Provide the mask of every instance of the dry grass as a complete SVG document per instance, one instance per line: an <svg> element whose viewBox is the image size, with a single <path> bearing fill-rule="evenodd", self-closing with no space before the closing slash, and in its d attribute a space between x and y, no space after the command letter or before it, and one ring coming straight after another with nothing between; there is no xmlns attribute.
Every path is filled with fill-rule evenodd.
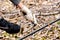
<svg viewBox="0 0 60 40"><path fill-rule="evenodd" d="M30 30L28 32L22 33L31 27L30 27L33 26L33 24L31 24L31 22L27 20L26 20L25 16L24 17L22 12L21 9L18 8L16 9L16 7L9 0L3 0L4 1L0 0L0 10L1 12L0 12L0 15L6 19L8 21L21 25L22 28L21 28L21 32L17 33L17 34L9 34L4 31L0 30L0 36L4 38L1 38L1 40L17 40L20 38L30 33L30 32L33 32L34 30L36 30L43 26L60 17L58 15L60 15L59 13L58 15L52 15L52 16L40 16L42 14L42 15L44 14L47 15L47 14L55 14L55 13L58 13L60 11L60 0L51 0L51 1L50 0L21 0L22 3L24 3L24 5L26 5L33 12L33 14L38 14L38 15L36 15L36 17L38 21L37 22L38 22L38 24L40 24L40 26L37 25L35 27ZM60 40L60 27L59 27L60 26L60 22L56 23L53 24L53 25L50 25L48 27L39 32L37 32L36 34L33 35L34 35L27 38L25 40ZM41 14L39 15L39 14ZM29 25L30 24L30 25ZM22 30L23 29L23 30Z"/></svg>

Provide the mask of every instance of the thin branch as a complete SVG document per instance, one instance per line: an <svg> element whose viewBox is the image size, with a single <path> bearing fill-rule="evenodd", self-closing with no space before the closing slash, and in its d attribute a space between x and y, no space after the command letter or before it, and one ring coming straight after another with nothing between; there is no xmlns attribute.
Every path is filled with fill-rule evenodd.
<svg viewBox="0 0 60 40"><path fill-rule="evenodd" d="M51 16L60 14L60 12L53 14L49 14L45 15L47 14L43 15L45 14L38 15L41 16Z"/></svg>
<svg viewBox="0 0 60 40"><path fill-rule="evenodd" d="M39 29L23 37L18 40L22 40L30 36L43 29L50 25L51 25L56 22L60 20L60 18L50 23Z"/></svg>

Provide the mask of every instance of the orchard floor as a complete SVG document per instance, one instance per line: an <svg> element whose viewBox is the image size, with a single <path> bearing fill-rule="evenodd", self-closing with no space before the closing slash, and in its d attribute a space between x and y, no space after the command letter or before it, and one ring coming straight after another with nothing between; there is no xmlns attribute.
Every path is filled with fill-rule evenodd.
<svg viewBox="0 0 60 40"><path fill-rule="evenodd" d="M19 33L15 34L9 34L2 30L0 30L0 34L1 40L17 40L22 37L23 37L28 34L36 30L49 23L55 20L60 17L60 0L21 0L21 2L31 10L33 14L36 14L36 18L39 25L37 25L33 28L30 30L26 32L25 31L30 28L30 27L34 25L35 24L33 24L28 20L26 20L25 16L24 16L22 11L21 10L21 9L15 7L17 6L15 6L8 0L0 0L0 16L5 17L3 18L10 22L15 23L21 26L21 31ZM44 29L40 31L29 37L23 40L60 40L60 21L59 21L57 22L52 25L50 25ZM23 29L23 30L22 31L22 29Z"/></svg>

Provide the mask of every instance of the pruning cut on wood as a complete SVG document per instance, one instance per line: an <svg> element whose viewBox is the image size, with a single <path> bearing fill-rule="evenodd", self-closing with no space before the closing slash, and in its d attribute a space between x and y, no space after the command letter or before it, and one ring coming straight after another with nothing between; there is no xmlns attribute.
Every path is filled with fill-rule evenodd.
<svg viewBox="0 0 60 40"><path fill-rule="evenodd" d="M13 4L17 6L21 9L22 9L22 11L26 13L26 20L27 18L30 22L31 21L35 22L37 20L34 20L34 18L33 14L30 9L26 7L23 3L19 2L22 0L10 0Z"/></svg>

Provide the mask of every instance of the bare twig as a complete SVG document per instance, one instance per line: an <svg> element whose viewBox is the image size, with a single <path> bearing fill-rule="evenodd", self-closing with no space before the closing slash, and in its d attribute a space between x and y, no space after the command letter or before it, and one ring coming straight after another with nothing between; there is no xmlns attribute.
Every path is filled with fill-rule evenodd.
<svg viewBox="0 0 60 40"><path fill-rule="evenodd" d="M19 39L20 40L22 40L30 36L43 29L50 25L51 25L56 22L60 20L60 18L50 23L39 29L33 32L32 32L29 34Z"/></svg>

